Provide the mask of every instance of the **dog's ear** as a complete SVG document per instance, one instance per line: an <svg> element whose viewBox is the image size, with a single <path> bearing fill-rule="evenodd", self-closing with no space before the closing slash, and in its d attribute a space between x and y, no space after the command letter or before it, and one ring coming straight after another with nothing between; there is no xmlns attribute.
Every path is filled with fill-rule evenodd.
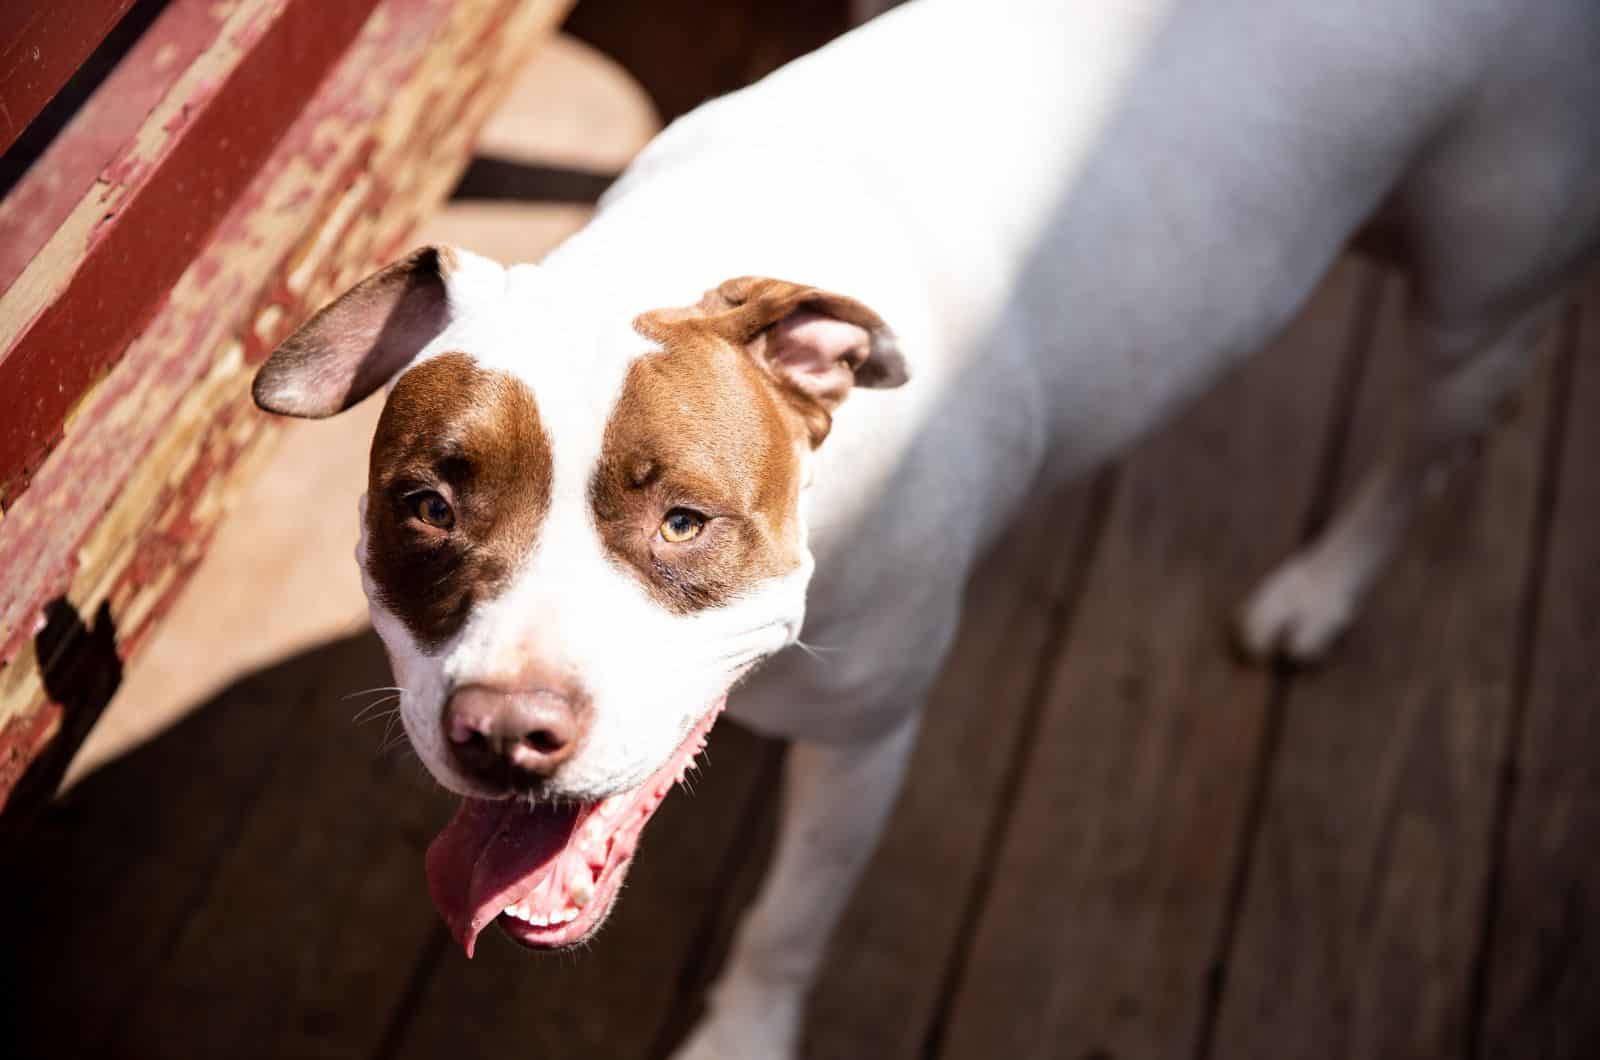
<svg viewBox="0 0 1600 1060"><path fill-rule="evenodd" d="M891 388L905 383L910 375L893 333L877 313L855 299L797 283L762 277L740 277L721 284L692 308L647 314L647 323L657 325L691 321L701 322L729 341L744 346L803 415L814 446L828 434L833 412L842 404L852 387Z"/></svg>
<svg viewBox="0 0 1600 1060"><path fill-rule="evenodd" d="M451 320L451 276L463 267L463 258L473 258L471 264L499 270L499 265L442 247L428 246L371 275L320 310L273 352L255 376L252 393L259 408L273 413L310 418L324 418L346 410L382 386L411 361Z"/></svg>

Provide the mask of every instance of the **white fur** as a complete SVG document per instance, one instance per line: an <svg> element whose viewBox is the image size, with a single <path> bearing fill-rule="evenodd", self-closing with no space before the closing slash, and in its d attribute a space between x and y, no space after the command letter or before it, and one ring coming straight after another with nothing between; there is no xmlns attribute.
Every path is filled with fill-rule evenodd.
<svg viewBox="0 0 1600 1060"><path fill-rule="evenodd" d="M510 587L437 654L422 654L376 603L373 614L407 694L401 711L421 757L445 786L471 791L440 753L437 716L446 683L494 673L528 653L576 669L597 694L595 733L561 776L574 792L614 791L655 768L732 674L727 656L789 644L800 622L824 661L787 651L736 693L730 707L750 723L799 740L776 871L737 943L710 1017L684 1055L788 1056L823 944L891 806L919 710L953 633L965 571L1036 487L1098 463L1264 342L1293 312L1364 217L1384 203L1410 237L1419 279L1412 309L1433 369L1420 420L1328 543L1269 584L1245 616L1245 638L1257 649L1317 654L1337 635L1398 538L1424 482L1486 424L1492 402L1510 387L1552 290L1592 254L1600 221L1600 9L1586 0L1276 0L1056 0L999 4L969 0L919 0L891 11L748 90L703 106L654 141L605 200L595 221L539 267L496 272L478 261L451 280L452 325L429 350L461 349L530 383L554 446L554 496L546 529ZM818 454L807 499L815 561L729 607L686 618L665 613L603 554L584 493L626 365L651 347L630 325L641 310L690 304L722 280L752 273L807 283L861 299L897 330L914 376L904 389L852 395Z"/></svg>
<svg viewBox="0 0 1600 1060"><path fill-rule="evenodd" d="M551 498L536 541L505 590L474 608L460 632L435 651L424 651L382 603L366 571L365 542L358 550L374 625L388 648L402 694L400 716L421 760L444 786L462 795L498 796L455 768L446 750L439 721L448 690L473 683L514 684L521 667L532 664L574 673L592 702L591 725L578 751L553 778L552 790L574 798L599 798L637 785L664 762L737 677L799 635L812 563L809 553L788 573L765 581L724 607L683 616L664 609L603 547L590 504L589 485L600 457L603 432L631 361L656 347L620 319L612 331L583 330L583 315L564 308L538 267L507 268L458 250L459 265L446 279L452 320L409 367L448 351L468 351L482 366L511 372L532 387L552 456Z"/></svg>

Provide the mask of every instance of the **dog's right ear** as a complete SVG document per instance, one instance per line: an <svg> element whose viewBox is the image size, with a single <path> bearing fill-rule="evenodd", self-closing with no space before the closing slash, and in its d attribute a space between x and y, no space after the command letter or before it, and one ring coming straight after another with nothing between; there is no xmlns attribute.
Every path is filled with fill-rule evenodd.
<svg viewBox="0 0 1600 1060"><path fill-rule="evenodd" d="M464 265L452 248L428 246L371 275L320 310L273 352L255 376L252 393L258 406L268 412L307 418L325 418L351 407L389 381L444 329L451 319L450 276Z"/></svg>

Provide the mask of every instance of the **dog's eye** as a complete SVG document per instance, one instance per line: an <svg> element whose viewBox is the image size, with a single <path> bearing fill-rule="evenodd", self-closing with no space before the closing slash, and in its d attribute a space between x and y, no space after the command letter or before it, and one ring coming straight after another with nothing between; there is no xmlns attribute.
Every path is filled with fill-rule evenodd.
<svg viewBox="0 0 1600 1060"><path fill-rule="evenodd" d="M685 543L697 537L705 525L705 518L696 512L682 508L675 508L668 512L659 527L660 536L668 543L675 544Z"/></svg>
<svg viewBox="0 0 1600 1060"><path fill-rule="evenodd" d="M442 495L433 491L425 491L410 497L413 513L421 522L434 527L447 530L452 528L454 523L454 514L452 508Z"/></svg>

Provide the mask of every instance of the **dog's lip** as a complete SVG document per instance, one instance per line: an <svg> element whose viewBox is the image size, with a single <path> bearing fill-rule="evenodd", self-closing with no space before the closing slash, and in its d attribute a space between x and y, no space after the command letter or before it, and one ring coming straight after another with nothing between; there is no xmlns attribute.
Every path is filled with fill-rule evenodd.
<svg viewBox="0 0 1600 1060"><path fill-rule="evenodd" d="M726 701L725 696L713 703L663 764L638 785L604 799L580 804L529 804L523 799L488 800L465 798L451 823L434 840L427 853L429 888L434 904L470 958L478 935L491 922L497 922L519 943L536 948L562 948L582 940L599 926L613 902L645 824L693 762ZM537 906L541 920L554 911L573 912L575 887L589 893L573 918L561 924L535 924L507 915L507 910L520 906L525 914Z"/></svg>
<svg viewBox="0 0 1600 1060"><path fill-rule="evenodd" d="M527 923L502 912L493 921L512 940L527 948L541 950L564 949L581 943L604 923L616 899L631 862L632 850L612 864L609 859L596 878L594 895L574 920L558 925L539 926Z"/></svg>

